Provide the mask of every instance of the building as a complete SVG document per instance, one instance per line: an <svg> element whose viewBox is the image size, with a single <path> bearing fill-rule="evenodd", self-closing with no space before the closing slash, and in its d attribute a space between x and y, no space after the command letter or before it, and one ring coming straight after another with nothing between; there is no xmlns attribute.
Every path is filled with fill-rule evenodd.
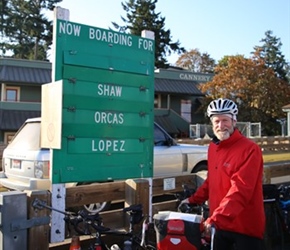
<svg viewBox="0 0 290 250"><path fill-rule="evenodd" d="M35 61L7 58L0 58L0 78L1 90L0 113L0 142L7 143L27 118L36 117L41 115L41 86L42 84L51 82L51 72L52 66L50 62L44 61ZM200 100L204 96L199 90L197 85L211 80L213 75L209 74L200 74L194 73L178 68L171 68L169 69L159 69L155 71L155 99L154 103L155 111L155 120L163 126L168 132L174 136L188 136L189 124L201 121L204 117L203 112L196 113L201 104Z"/></svg>
<svg viewBox="0 0 290 250"><path fill-rule="evenodd" d="M7 143L27 118L40 116L41 104L41 85L50 81L51 77L51 66L48 62L40 61L33 61L5 58L0 58L0 81L1 87L0 116L0 142Z"/></svg>
<svg viewBox="0 0 290 250"><path fill-rule="evenodd" d="M283 105L282 110L287 113L287 120L286 125L287 123L287 127L286 131L287 131L285 135L288 136L290 136L290 104L284 106Z"/></svg>
<svg viewBox="0 0 290 250"><path fill-rule="evenodd" d="M201 100L204 95L198 88L198 84L205 83L212 80L213 74L194 73L189 71L178 68L171 68L169 69L157 69L155 72L155 99L154 103L155 111L155 120L161 124L171 135L181 137L188 137L189 133L189 125L191 124L204 122L204 112L200 111L199 109L201 105Z"/></svg>

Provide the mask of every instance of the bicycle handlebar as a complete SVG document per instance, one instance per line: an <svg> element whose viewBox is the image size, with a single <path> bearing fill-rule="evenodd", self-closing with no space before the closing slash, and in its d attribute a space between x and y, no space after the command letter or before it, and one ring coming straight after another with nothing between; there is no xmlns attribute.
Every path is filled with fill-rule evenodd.
<svg viewBox="0 0 290 250"><path fill-rule="evenodd" d="M65 222L74 227L74 229L78 234L83 235L90 235L92 234L91 229L92 228L96 230L96 232L101 233L111 230L109 229L111 228L105 227L103 225L102 219L98 213L94 214L90 214L86 211L84 210L80 210L77 215L75 214L66 214L64 218Z"/></svg>
<svg viewBox="0 0 290 250"><path fill-rule="evenodd" d="M203 214L207 212L208 212L209 209L207 205L205 204L196 204L184 203L180 203L178 206L177 210L183 213L184 213ZM176 195L178 203L185 199L189 197L196 191L195 189L191 189L185 184L182 185L183 189L183 193L181 195L180 193Z"/></svg>
<svg viewBox="0 0 290 250"><path fill-rule="evenodd" d="M103 226L103 222L101 216L98 214L100 213L92 214L85 210L80 210L77 214L67 213L66 213L64 218L65 222L74 227L74 229L78 234L83 235L92 235L91 228L95 229L96 232L101 234L104 233L116 233L116 231L111 231L111 229L107 227ZM130 223L132 227L135 224L137 224L144 218L142 204L137 204L139 205L132 205L128 207L123 209L124 212L128 212L130 215ZM123 235L125 233L123 232L122 232ZM119 233L121 234L121 232L117 232Z"/></svg>
<svg viewBox="0 0 290 250"><path fill-rule="evenodd" d="M144 219L143 210L142 204L132 205L123 209L123 212L128 212L130 216L130 229L128 232L120 231L113 231L109 228L103 226L102 218L99 213L93 214L85 210L81 210L77 213L62 211L55 208L47 205L45 201L42 201L37 198L36 197L32 204L33 208L41 209L46 208L64 214L64 220L67 226L72 225L76 233L80 235L92 235L91 228L95 229L98 236L103 233L108 234L116 234L124 236L133 236L133 225L140 223ZM155 250L156 248L150 245L145 245L145 231L147 230L148 226L145 219L142 225L142 237L140 245L141 247Z"/></svg>

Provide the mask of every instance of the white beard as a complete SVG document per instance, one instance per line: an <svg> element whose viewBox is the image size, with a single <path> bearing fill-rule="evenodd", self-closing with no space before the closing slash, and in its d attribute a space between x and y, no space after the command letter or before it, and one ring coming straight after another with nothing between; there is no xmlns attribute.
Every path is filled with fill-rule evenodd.
<svg viewBox="0 0 290 250"><path fill-rule="evenodd" d="M220 131L215 133L216 137L221 141L228 139L230 137L230 133L227 129L226 131Z"/></svg>

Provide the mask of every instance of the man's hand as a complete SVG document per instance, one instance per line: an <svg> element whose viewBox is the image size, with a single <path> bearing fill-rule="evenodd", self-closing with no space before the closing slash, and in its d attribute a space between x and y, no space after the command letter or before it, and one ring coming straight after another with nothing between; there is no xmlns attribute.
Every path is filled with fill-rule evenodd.
<svg viewBox="0 0 290 250"><path fill-rule="evenodd" d="M204 224L204 231L206 235L210 235L211 234L211 230L212 226L213 225L209 224L205 221Z"/></svg>
<svg viewBox="0 0 290 250"><path fill-rule="evenodd" d="M189 202L188 198L185 199L180 202L180 205L184 204L188 204Z"/></svg>

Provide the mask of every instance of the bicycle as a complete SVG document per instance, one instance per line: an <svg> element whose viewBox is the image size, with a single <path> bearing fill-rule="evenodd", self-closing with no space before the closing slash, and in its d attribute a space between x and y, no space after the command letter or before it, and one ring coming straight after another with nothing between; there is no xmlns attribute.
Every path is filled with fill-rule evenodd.
<svg viewBox="0 0 290 250"><path fill-rule="evenodd" d="M283 184L278 187L279 195L279 204L283 215L285 227L288 232L290 237L290 185L285 185Z"/></svg>
<svg viewBox="0 0 290 250"><path fill-rule="evenodd" d="M86 235L90 235L94 238L94 242L90 242L88 250L118 250L122 249L116 244L113 244L109 247L102 236L109 236L107 235L122 237L125 239L123 243L122 250L156 250L156 248L152 242L147 242L146 236L146 232L148 228L148 223L146 218L144 218L142 204L132 205L128 207L123 209L123 213L129 213L129 217L130 225L128 231L120 230L113 230L110 228L104 226L102 218L99 213L90 213L86 210L81 210L77 213L73 212L65 212L46 205L44 202L36 198L33 203L33 207L40 208L47 208L64 214L64 220L66 223L68 231L71 232L70 226L73 226L74 231L80 236ZM142 232L140 233L135 231L134 228L135 225L140 223L142 220Z"/></svg>
<svg viewBox="0 0 290 250"><path fill-rule="evenodd" d="M288 241L290 244L290 190L290 186L281 185L278 187L273 184L263 184L264 203L266 219L266 228L264 238L266 248L272 250L277 249L286 249L285 245Z"/></svg>
<svg viewBox="0 0 290 250"><path fill-rule="evenodd" d="M176 194L176 196L178 204L177 211L184 213L195 214L201 215L205 221L208 217L209 213L209 208L207 204L208 203L198 204L192 204L186 203L180 204L182 200L183 200L190 197L196 190L195 189L191 189L185 184L182 185L183 191L184 192Z"/></svg>
<svg viewBox="0 0 290 250"><path fill-rule="evenodd" d="M177 211L184 213L194 214L201 215L203 219L203 221L207 219L209 215L209 208L206 202L202 204L192 204L186 203L180 204L181 201L185 199L190 197L197 190L193 189L190 189L186 184L182 184L183 192L176 195L178 203ZM201 238L201 250L208 250L212 248L211 243L213 235L209 236L210 235L205 235L202 231Z"/></svg>
<svg viewBox="0 0 290 250"><path fill-rule="evenodd" d="M171 249L204 250L210 249L210 235L209 238L203 233L203 222L208 210L206 204L201 205L185 204L179 204L182 200L189 197L195 190L189 189L187 185L183 185L183 193L176 193L177 203L177 212L173 211L162 211L154 215L154 223L155 229L157 236L157 246L159 250L167 249Z"/></svg>

